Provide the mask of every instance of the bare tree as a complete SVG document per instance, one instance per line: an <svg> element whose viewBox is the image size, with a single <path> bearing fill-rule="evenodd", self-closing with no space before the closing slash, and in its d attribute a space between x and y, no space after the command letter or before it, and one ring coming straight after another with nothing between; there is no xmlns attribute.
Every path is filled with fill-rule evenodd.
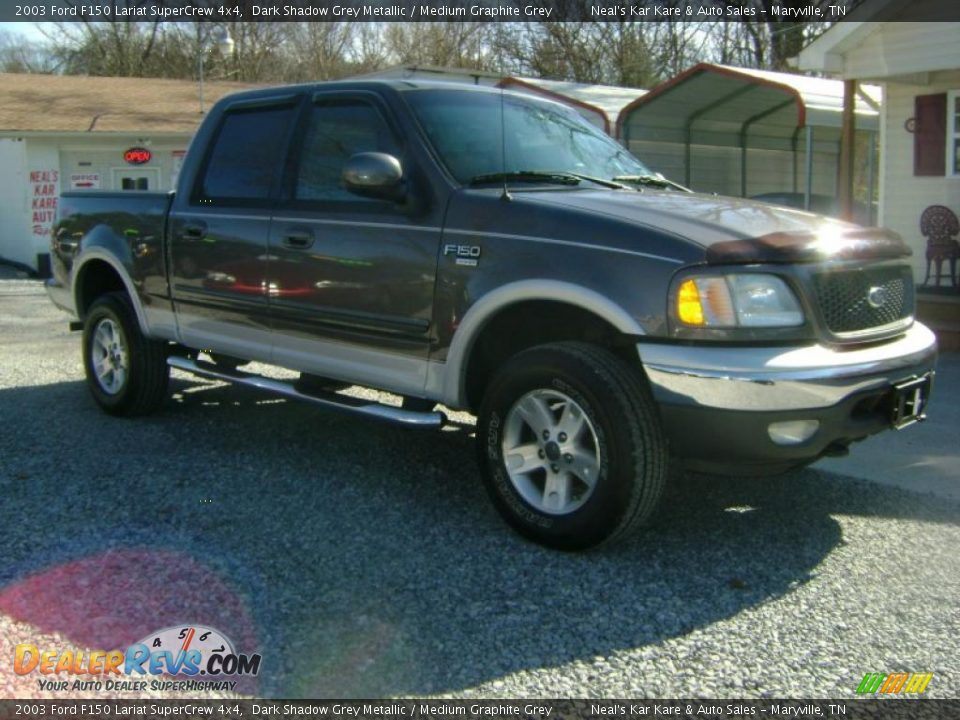
<svg viewBox="0 0 960 720"><path fill-rule="evenodd" d="M658 82L672 77L698 62L704 61L713 41L713 24L696 22L652 22L646 24L647 42L651 50L652 73Z"/></svg>
<svg viewBox="0 0 960 720"><path fill-rule="evenodd" d="M649 87L689 64L696 49L704 42L685 23L663 23L589 19L589 8L580 2L565 11L581 18L579 22L513 23L497 34L497 52L507 60L499 64L511 73L579 82L641 87Z"/></svg>
<svg viewBox="0 0 960 720"><path fill-rule="evenodd" d="M831 24L830 6L843 6L849 10L861 4L866 0L750 0L744 1L712 0L715 6L723 8L726 16L745 7L750 13L737 16L743 19L739 22L727 24L736 26L733 31L725 34L724 40L734 42L733 47L727 46L720 51L720 55L741 66L783 70L788 69L790 59L796 56L807 44L825 31ZM820 19L814 14L818 9L821 13Z"/></svg>
<svg viewBox="0 0 960 720"><path fill-rule="evenodd" d="M0 65L12 70L106 75L196 78L199 58L204 57L206 78L261 82L303 81L333 79L403 63L467 68L587 83L650 87L704 60L739 66L781 69L809 41L828 26L783 10L806 8L808 0L745 0L758 11L741 22L704 21L642 22L592 18L583 0L555 0L567 22L317 23L92 22L88 21L48 24L46 50L41 51L9 40L0 44ZM220 29L228 30L236 45L228 57L214 47L211 38ZM723 13L742 4L725 0L701 0ZM816 6L839 2L851 5L863 0L813 0ZM118 6L135 7L148 0L113 0ZM682 0L657 0L659 7Z"/></svg>
<svg viewBox="0 0 960 720"><path fill-rule="evenodd" d="M604 24L590 19L589 8L578 0L557 0L558 9L564 18L575 18L573 22L532 22L523 24L523 31L514 38L513 52L516 60L527 74L551 79L568 80L586 83L602 83L606 74L610 52L603 36Z"/></svg>
<svg viewBox="0 0 960 720"><path fill-rule="evenodd" d="M292 23L287 26L284 44L285 79L292 81L307 81L336 79L348 75L354 68L354 44L357 34L355 30L360 25L344 22L324 22L322 23Z"/></svg>
<svg viewBox="0 0 960 720"><path fill-rule="evenodd" d="M0 31L0 72L11 73L55 73L60 65L46 44L25 39L4 31Z"/></svg>
<svg viewBox="0 0 960 720"><path fill-rule="evenodd" d="M224 25L235 43L235 47L232 57L224 59L223 78L244 81L277 81L286 79L282 75L285 35L288 25L279 23L240 22L234 21Z"/></svg>
<svg viewBox="0 0 960 720"><path fill-rule="evenodd" d="M357 72L370 72L386 66L389 62L387 50L382 39L383 25L378 24L365 23L355 28L355 35L353 45L353 61Z"/></svg>
<svg viewBox="0 0 960 720"><path fill-rule="evenodd" d="M489 23L453 22L421 22L417 23L392 23L383 26L383 39L391 60L397 63L413 63L426 65L459 67L475 69L486 69L489 65L489 46L486 41L489 28Z"/></svg>
<svg viewBox="0 0 960 720"><path fill-rule="evenodd" d="M66 22L52 23L54 30L42 29L49 42L51 51L58 60L64 72L95 75L126 76L151 75L158 73L154 60L158 41L161 36L161 21L142 23L116 19L119 7L131 11L145 6L146 0L113 0L113 11L108 20L98 16L96 23L89 15L79 15L79 22ZM66 4L80 11L83 6L72 0L65 0Z"/></svg>
<svg viewBox="0 0 960 720"><path fill-rule="evenodd" d="M603 82L628 87L648 87L656 83L656 74L650 34L645 24L630 22L612 22L600 26L599 35L606 52L604 67Z"/></svg>

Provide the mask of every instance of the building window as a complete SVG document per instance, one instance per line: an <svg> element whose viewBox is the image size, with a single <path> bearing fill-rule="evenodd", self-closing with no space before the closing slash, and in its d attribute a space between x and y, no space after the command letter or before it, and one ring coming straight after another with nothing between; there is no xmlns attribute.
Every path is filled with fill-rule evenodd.
<svg viewBox="0 0 960 720"><path fill-rule="evenodd" d="M954 90L947 93L946 173L951 176L960 176L960 90Z"/></svg>

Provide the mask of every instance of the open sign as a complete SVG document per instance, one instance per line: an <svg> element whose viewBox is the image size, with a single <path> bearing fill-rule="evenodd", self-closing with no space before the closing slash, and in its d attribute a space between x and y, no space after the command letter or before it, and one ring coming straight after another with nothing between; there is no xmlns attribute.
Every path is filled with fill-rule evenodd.
<svg viewBox="0 0 960 720"><path fill-rule="evenodd" d="M152 154L148 149L140 147L136 147L128 149L124 153L124 159L128 164L139 165L145 164L151 160Z"/></svg>

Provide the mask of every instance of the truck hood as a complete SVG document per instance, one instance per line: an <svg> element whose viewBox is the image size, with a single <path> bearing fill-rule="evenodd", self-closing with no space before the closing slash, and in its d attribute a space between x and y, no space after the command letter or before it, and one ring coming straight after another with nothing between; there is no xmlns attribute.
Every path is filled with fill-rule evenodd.
<svg viewBox="0 0 960 720"><path fill-rule="evenodd" d="M678 237L704 247L707 263L784 262L812 262L827 259L880 259L906 257L912 252L897 234L881 228L867 228L803 211L751 200L693 193L644 189L640 191L581 190L570 192L517 193L514 197L527 199L538 204L550 204L619 219L632 225Z"/></svg>

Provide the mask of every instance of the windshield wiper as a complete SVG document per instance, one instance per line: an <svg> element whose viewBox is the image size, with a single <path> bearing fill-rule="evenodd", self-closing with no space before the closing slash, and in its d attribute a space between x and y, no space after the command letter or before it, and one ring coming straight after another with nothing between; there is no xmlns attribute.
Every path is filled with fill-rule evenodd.
<svg viewBox="0 0 960 720"><path fill-rule="evenodd" d="M543 183L548 183L573 186L580 184L581 179L575 175L570 173L521 170L517 171L485 174L472 177L469 181L470 185L504 182Z"/></svg>
<svg viewBox="0 0 960 720"><path fill-rule="evenodd" d="M565 174L613 189L632 189L620 182L616 182L620 178L614 178L611 180L605 179L583 174L565 171Z"/></svg>
<svg viewBox="0 0 960 720"><path fill-rule="evenodd" d="M613 177L612 180L615 181L639 185L657 185L663 187L668 187L687 192L693 192L688 188L666 178L658 172L657 174L635 175L622 175Z"/></svg>

